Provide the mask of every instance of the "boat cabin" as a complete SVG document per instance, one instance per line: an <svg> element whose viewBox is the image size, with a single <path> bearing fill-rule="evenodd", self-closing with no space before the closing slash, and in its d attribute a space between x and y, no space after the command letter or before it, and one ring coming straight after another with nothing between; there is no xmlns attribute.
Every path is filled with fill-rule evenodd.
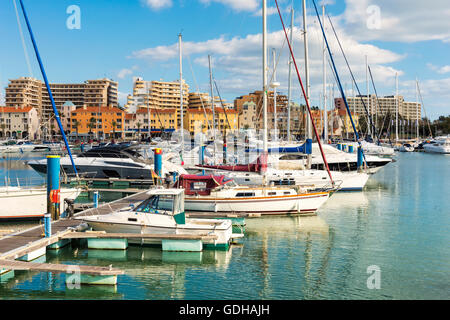
<svg viewBox="0 0 450 320"><path fill-rule="evenodd" d="M210 175L191 175L181 174L175 186L177 188L183 188L186 195L210 195L211 191L212 190L218 187L226 184L234 180L232 179L228 179L223 175L218 176Z"/></svg>
<svg viewBox="0 0 450 320"><path fill-rule="evenodd" d="M140 203L133 211L142 213L163 214L175 216L179 214L184 214L184 189L155 189L147 192L148 198Z"/></svg>

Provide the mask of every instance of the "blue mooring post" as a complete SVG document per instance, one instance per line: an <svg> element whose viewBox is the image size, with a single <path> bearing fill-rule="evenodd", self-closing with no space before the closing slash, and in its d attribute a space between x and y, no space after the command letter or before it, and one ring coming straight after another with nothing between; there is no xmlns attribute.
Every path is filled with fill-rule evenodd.
<svg viewBox="0 0 450 320"><path fill-rule="evenodd" d="M99 193L98 191L94 191L93 196L93 206L94 208L98 208L99 198Z"/></svg>
<svg viewBox="0 0 450 320"><path fill-rule="evenodd" d="M354 148L353 145L349 145L348 147L348 151L349 153L353 153L354 152Z"/></svg>
<svg viewBox="0 0 450 320"><path fill-rule="evenodd" d="M199 160L201 165L202 165L206 164L204 163L205 155L205 150L206 146L205 145L201 145L199 149ZM205 170L202 170L202 175L205 175Z"/></svg>
<svg viewBox="0 0 450 320"><path fill-rule="evenodd" d="M44 215L44 229L45 237L47 237L47 238L51 236L51 214L48 213Z"/></svg>
<svg viewBox="0 0 450 320"><path fill-rule="evenodd" d="M160 148L155 148L154 151L154 170L155 172L161 180L162 172L162 149Z"/></svg>
<svg viewBox="0 0 450 320"><path fill-rule="evenodd" d="M339 142L337 145L337 149L340 150L342 150L342 146Z"/></svg>
<svg viewBox="0 0 450 320"><path fill-rule="evenodd" d="M51 220L58 220L60 216L60 180L59 182L60 174L60 156L50 155L47 158L47 213L51 214Z"/></svg>
<svg viewBox="0 0 450 320"><path fill-rule="evenodd" d="M357 151L357 169L359 172L362 168L363 162L363 157L362 148L358 146Z"/></svg>

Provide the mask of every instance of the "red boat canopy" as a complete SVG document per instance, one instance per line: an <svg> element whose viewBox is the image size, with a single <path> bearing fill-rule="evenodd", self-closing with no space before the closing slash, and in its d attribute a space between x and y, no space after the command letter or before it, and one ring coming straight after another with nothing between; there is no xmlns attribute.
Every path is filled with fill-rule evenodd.
<svg viewBox="0 0 450 320"><path fill-rule="evenodd" d="M226 180L224 175L217 176L211 175L191 175L181 174L175 186L177 188L185 188L185 195L209 195L211 190L225 184L233 180L231 179Z"/></svg>
<svg viewBox="0 0 450 320"><path fill-rule="evenodd" d="M257 158L255 162L249 164L233 165L195 165L198 167L202 167L207 168L224 170L229 171L253 172L257 172L261 173L266 171L267 169L267 154L262 153L258 158Z"/></svg>

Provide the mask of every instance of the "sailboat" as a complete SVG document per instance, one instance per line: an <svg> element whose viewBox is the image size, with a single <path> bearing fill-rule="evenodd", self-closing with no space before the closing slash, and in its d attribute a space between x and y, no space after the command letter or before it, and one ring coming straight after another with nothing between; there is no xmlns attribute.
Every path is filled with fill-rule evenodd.
<svg viewBox="0 0 450 320"><path fill-rule="evenodd" d="M254 212L264 214L284 214L288 213L303 214L308 214L315 213L326 201L330 195L330 190L311 192L307 188L296 187L249 186L232 185L233 179L227 179L223 176L205 175L201 176L195 175L181 175L177 182L176 187L184 189L186 194L185 203L186 211L225 213L249 213Z"/></svg>

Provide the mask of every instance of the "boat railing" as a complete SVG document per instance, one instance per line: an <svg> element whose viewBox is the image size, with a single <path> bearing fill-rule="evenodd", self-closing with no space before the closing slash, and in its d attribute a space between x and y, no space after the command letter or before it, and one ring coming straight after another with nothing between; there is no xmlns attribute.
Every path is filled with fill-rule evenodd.
<svg viewBox="0 0 450 320"><path fill-rule="evenodd" d="M47 180L43 177L26 177L22 178L16 177L13 178L8 176L5 176L3 181L0 181L0 187L32 187L41 186L45 184Z"/></svg>

